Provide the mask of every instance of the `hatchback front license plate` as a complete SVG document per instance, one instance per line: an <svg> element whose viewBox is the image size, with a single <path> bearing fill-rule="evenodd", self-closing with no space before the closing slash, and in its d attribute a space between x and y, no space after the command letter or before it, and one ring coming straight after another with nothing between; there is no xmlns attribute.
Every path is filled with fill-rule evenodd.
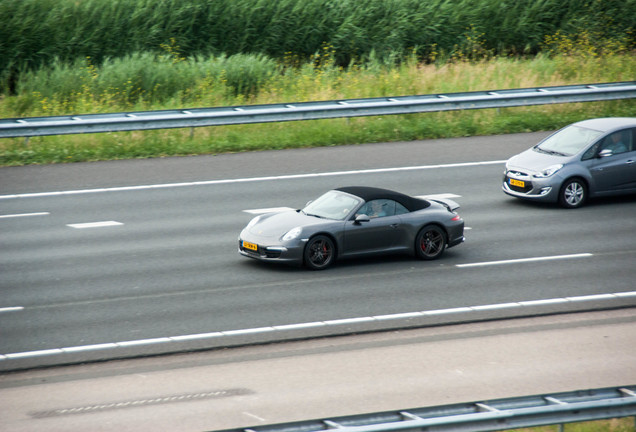
<svg viewBox="0 0 636 432"><path fill-rule="evenodd" d="M521 187L521 188L525 187L525 182L523 181L513 179L509 179L509 182L511 186L514 186Z"/></svg>
<svg viewBox="0 0 636 432"><path fill-rule="evenodd" d="M243 243L242 243L244 248L247 249L254 251L257 251L258 247L257 245L249 242L243 241Z"/></svg>

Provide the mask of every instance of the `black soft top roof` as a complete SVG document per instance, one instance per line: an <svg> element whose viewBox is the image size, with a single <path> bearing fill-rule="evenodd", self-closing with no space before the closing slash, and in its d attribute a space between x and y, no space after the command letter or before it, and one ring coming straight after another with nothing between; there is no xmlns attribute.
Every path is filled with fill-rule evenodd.
<svg viewBox="0 0 636 432"><path fill-rule="evenodd" d="M416 198L394 191L375 187L357 186L350 186L348 187L337 188L336 190L360 197L366 202L377 199L390 199L398 202L412 212L426 208L430 206L429 202L425 200Z"/></svg>

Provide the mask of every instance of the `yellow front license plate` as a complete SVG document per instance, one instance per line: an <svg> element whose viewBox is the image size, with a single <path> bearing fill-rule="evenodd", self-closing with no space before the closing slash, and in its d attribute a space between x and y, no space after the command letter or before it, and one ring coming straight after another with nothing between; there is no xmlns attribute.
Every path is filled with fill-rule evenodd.
<svg viewBox="0 0 636 432"><path fill-rule="evenodd" d="M509 180L511 186L524 187L525 187L525 182L523 181L512 179Z"/></svg>
<svg viewBox="0 0 636 432"><path fill-rule="evenodd" d="M243 247L250 250L257 251L258 247L257 245L249 242L243 241Z"/></svg>

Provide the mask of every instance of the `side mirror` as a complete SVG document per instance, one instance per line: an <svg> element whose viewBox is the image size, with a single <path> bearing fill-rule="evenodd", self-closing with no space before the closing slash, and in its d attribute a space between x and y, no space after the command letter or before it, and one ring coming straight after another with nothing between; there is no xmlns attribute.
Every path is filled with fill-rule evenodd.
<svg viewBox="0 0 636 432"><path fill-rule="evenodd" d="M601 150L598 155L599 158L602 158L614 155L611 149L603 149L605 150Z"/></svg>
<svg viewBox="0 0 636 432"><path fill-rule="evenodd" d="M354 223L356 224L360 224L363 222L369 222L370 220L369 216L365 214L360 214L355 218Z"/></svg>

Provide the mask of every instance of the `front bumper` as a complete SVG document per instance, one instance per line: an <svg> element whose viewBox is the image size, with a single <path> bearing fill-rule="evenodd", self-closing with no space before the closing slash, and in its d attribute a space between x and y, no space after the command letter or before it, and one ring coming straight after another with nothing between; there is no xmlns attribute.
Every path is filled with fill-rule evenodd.
<svg viewBox="0 0 636 432"><path fill-rule="evenodd" d="M285 263L290 264L301 265L303 261L304 244L307 240L303 241L296 245L266 245L253 239L247 239L239 238L238 243L238 253L243 256L263 261ZM244 241L246 241L257 246L256 250L251 249L244 247Z"/></svg>
<svg viewBox="0 0 636 432"><path fill-rule="evenodd" d="M503 175L502 188L503 192L514 197L536 201L547 202L556 202L558 199L558 192L560 185L556 184L554 177L544 178L537 178L515 171L509 170ZM519 182L523 183L522 187Z"/></svg>

